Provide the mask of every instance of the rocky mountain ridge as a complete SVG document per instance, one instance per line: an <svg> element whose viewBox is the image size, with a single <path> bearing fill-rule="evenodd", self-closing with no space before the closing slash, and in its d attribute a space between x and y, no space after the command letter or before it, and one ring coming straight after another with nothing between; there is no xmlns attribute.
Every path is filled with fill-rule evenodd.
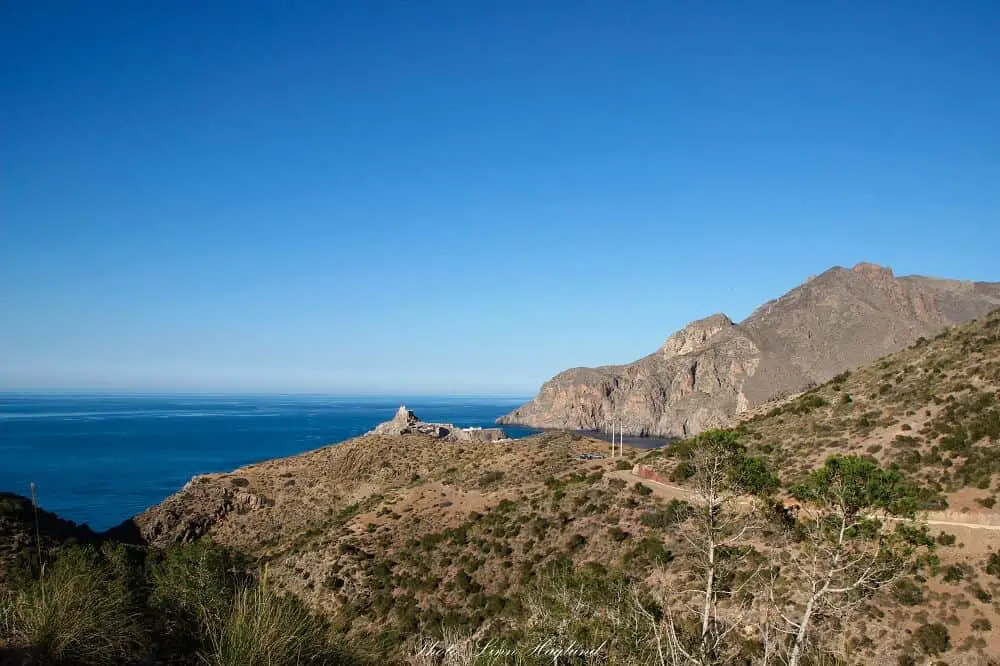
<svg viewBox="0 0 1000 666"><path fill-rule="evenodd" d="M806 281L786 294L757 308L748 318L738 324L720 313L695 321L670 336L656 352L627 365L570 369L546 381L535 398L497 421L535 427L606 431L614 421L630 435L675 437L693 435L708 428L729 425L739 414L773 399L807 390L842 372L904 348L920 338L934 335L946 327L968 322L1000 306L1000 283L973 282L914 276L896 277L890 268L862 262L851 269L835 267Z"/></svg>

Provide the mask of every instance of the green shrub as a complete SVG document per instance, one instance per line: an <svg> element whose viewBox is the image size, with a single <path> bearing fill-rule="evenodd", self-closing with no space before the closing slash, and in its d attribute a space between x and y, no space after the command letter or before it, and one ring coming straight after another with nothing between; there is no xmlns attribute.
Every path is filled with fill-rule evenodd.
<svg viewBox="0 0 1000 666"><path fill-rule="evenodd" d="M608 531L610 537L616 542L621 542L629 538L629 534L620 528L618 527L611 527Z"/></svg>
<svg viewBox="0 0 1000 666"><path fill-rule="evenodd" d="M988 559L985 568L986 573L1000 578L1000 553L992 553Z"/></svg>
<svg viewBox="0 0 1000 666"><path fill-rule="evenodd" d="M40 577L10 595L3 613L7 618L8 632L17 644L31 647L44 662L84 664L117 664L137 659L145 650L145 639L140 623L140 615L123 573L127 566L123 549L105 550L102 554L92 548L70 547L63 550L55 561L45 566Z"/></svg>
<svg viewBox="0 0 1000 666"><path fill-rule="evenodd" d="M992 627L991 623L988 619L984 618L977 618L971 623L971 627L973 631L983 632L987 632L991 631Z"/></svg>
<svg viewBox="0 0 1000 666"><path fill-rule="evenodd" d="M651 488L640 482L636 482L633 487L633 490L640 495L645 496L649 496L653 492Z"/></svg>
<svg viewBox="0 0 1000 666"><path fill-rule="evenodd" d="M956 542L956 536L952 534L941 532L938 536L936 540L939 545L946 546L953 546Z"/></svg>
<svg viewBox="0 0 1000 666"><path fill-rule="evenodd" d="M923 624L914 631L914 640L921 651L928 655L937 655L950 649L951 646L949 633L946 627L940 623L935 623L931 624Z"/></svg>
<svg viewBox="0 0 1000 666"><path fill-rule="evenodd" d="M626 460L617 460L615 468L618 470L631 470L633 466L632 463Z"/></svg>
<svg viewBox="0 0 1000 666"><path fill-rule="evenodd" d="M490 485L499 481L504 477L504 472L500 471L488 471L479 477L478 484L483 487Z"/></svg>
<svg viewBox="0 0 1000 666"><path fill-rule="evenodd" d="M814 394L808 394L793 402L786 407L787 411L793 414L800 415L806 414L819 407L825 406L829 403L821 396Z"/></svg>
<svg viewBox="0 0 1000 666"><path fill-rule="evenodd" d="M669 477L671 481L678 482L682 482L693 476L695 472L694 468L688 461L682 461L674 468Z"/></svg>
<svg viewBox="0 0 1000 666"><path fill-rule="evenodd" d="M958 582L964 579L964 572L960 567L952 565L945 570L944 581L950 583Z"/></svg>
<svg viewBox="0 0 1000 666"><path fill-rule="evenodd" d="M0 517L10 517L14 518L22 516L26 511L27 504L26 503L13 498L0 498Z"/></svg>
<svg viewBox="0 0 1000 666"><path fill-rule="evenodd" d="M244 565L236 560L228 551L207 539L184 546L174 546L153 554L147 564L149 583L149 607L157 621L161 634L185 643L200 643L206 621L218 621L228 613L240 578L236 572L244 570Z"/></svg>
<svg viewBox="0 0 1000 666"><path fill-rule="evenodd" d="M897 581L893 587L892 592L893 597L900 603L904 605L914 606L923 603L924 599L922 588L914 581L909 578L902 578Z"/></svg>
<svg viewBox="0 0 1000 666"><path fill-rule="evenodd" d="M641 517L640 522L645 526L656 529L666 529L684 521L691 515L692 508L690 504L681 500L673 499L668 502L665 508L647 512Z"/></svg>
<svg viewBox="0 0 1000 666"><path fill-rule="evenodd" d="M647 535L638 544L635 548L624 556L623 561L627 566L634 563L653 565L661 565L671 562L675 557L672 551L668 550L660 540L651 535Z"/></svg>
<svg viewBox="0 0 1000 666"><path fill-rule="evenodd" d="M460 570L456 575L455 580L458 587L461 591L467 595L475 594L482 591L482 586L472 579L468 572L464 570Z"/></svg>
<svg viewBox="0 0 1000 666"><path fill-rule="evenodd" d="M833 385L839 385L844 383L850 376L850 370L842 372L836 375L830 380L829 380L828 384Z"/></svg>
<svg viewBox="0 0 1000 666"><path fill-rule="evenodd" d="M992 600L992 595L977 583L969 587L969 590L975 597L978 600L985 603L990 603Z"/></svg>

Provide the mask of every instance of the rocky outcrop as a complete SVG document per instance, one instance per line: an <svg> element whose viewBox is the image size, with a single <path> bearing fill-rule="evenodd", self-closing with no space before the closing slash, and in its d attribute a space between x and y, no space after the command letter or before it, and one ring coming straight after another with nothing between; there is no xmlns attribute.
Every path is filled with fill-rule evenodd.
<svg viewBox="0 0 1000 666"><path fill-rule="evenodd" d="M948 326L969 322L1000 306L1000 283L978 283L913 276L896 278L890 269L864 262L851 269L835 267L755 310L747 319L737 325L722 313L693 322L670 336L659 350L628 365L569 369L546 382L534 399L497 421L536 427L608 431L613 421L633 436L686 436L731 423L737 415L782 395L801 392L840 373L906 347L922 336L931 336Z"/></svg>
<svg viewBox="0 0 1000 666"><path fill-rule="evenodd" d="M244 490L238 477L227 479L218 475L194 476L180 491L133 519L145 543L152 544L193 542L208 533L212 526L221 521L231 513L242 513L260 510L273 505L273 501L261 495Z"/></svg>
<svg viewBox="0 0 1000 666"><path fill-rule="evenodd" d="M402 404L393 419L380 424L367 434L372 435L395 436L410 434L419 434L428 436L438 439L446 439L455 441L488 442L505 439L506 435L501 428L460 428L448 423L430 423L422 421Z"/></svg>

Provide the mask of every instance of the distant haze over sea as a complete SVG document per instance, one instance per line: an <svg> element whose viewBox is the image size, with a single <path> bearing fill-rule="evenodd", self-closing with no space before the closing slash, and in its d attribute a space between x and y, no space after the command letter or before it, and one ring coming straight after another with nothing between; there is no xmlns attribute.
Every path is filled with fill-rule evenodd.
<svg viewBox="0 0 1000 666"><path fill-rule="evenodd" d="M402 402L424 420L450 422L460 426L488 426L526 399L522 397L461 396L339 397L312 395L131 394L76 394L50 392L42 393L0 393L0 490L28 495L31 481L36 484L40 506L100 531L113 526L174 493L195 474L226 471L261 460L292 455L364 434L378 423L391 418ZM504 427L510 436L519 437L534 432L526 428Z"/></svg>

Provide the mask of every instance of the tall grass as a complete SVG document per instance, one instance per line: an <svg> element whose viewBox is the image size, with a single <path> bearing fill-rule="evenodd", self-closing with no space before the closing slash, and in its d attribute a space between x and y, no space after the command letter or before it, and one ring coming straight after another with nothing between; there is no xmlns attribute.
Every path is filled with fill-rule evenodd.
<svg viewBox="0 0 1000 666"><path fill-rule="evenodd" d="M269 586L266 575L258 585L241 585L235 593L229 613L217 618L206 612L206 649L199 655L208 666L260 666L334 663L336 659L330 648L328 629L323 622L309 612L301 603L291 597L279 595Z"/></svg>
<svg viewBox="0 0 1000 666"><path fill-rule="evenodd" d="M293 597L279 595L268 583L266 573L259 583L243 567L243 562L211 543L205 542L149 554L144 566L128 556L124 547L66 547L33 578L28 576L10 591L0 590L0 647L16 648L35 659L33 663L96 666L143 663L150 656L158 663L203 663L213 666L287 666L352 662L348 653L335 650L327 625Z"/></svg>
<svg viewBox="0 0 1000 666"><path fill-rule="evenodd" d="M134 660L142 654L144 643L140 617L136 611L130 591L113 564L89 547L67 549L53 562L46 565L38 579L32 581L21 589L7 595L2 602L3 633L12 637L13 642L30 647L42 662L69 663L89 665L118 664ZM122 557L121 553L107 553L112 557Z"/></svg>

